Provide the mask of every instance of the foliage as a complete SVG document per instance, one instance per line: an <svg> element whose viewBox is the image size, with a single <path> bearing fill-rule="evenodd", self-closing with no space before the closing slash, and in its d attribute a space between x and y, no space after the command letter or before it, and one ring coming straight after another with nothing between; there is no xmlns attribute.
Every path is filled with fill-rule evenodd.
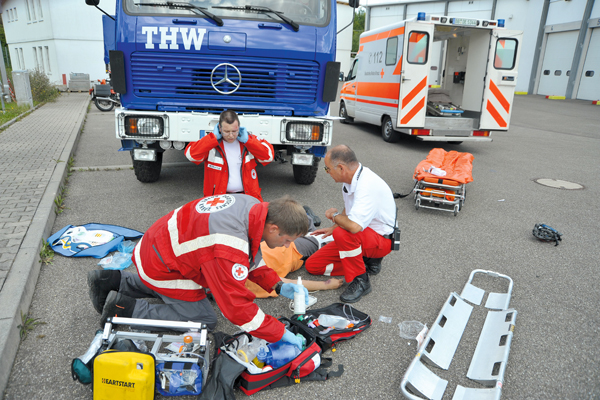
<svg viewBox="0 0 600 400"><path fill-rule="evenodd" d="M54 255L55 254L52 248L48 242L44 241L43 242L42 247L40 251L40 258L39 262L45 265L47 265L52 264Z"/></svg>
<svg viewBox="0 0 600 400"><path fill-rule="evenodd" d="M30 71L30 84L34 103L49 102L55 101L60 94L59 90L51 84L49 79L46 74L38 70Z"/></svg>
<svg viewBox="0 0 600 400"><path fill-rule="evenodd" d="M359 46L359 40L360 34L364 33L365 27L365 9L361 7L361 8L357 9L355 13L355 17L353 27L352 53L358 52Z"/></svg>
<svg viewBox="0 0 600 400"><path fill-rule="evenodd" d="M20 330L20 336L22 342L27 338L28 333L34 329L36 325L46 324L46 323L30 317L28 314L23 314L21 311L21 317L22 323L17 326Z"/></svg>
<svg viewBox="0 0 600 400"><path fill-rule="evenodd" d="M16 102L9 103L5 103L5 111L3 114L0 109L0 126L11 120L18 117L24 113L29 110L29 106L27 105L18 106Z"/></svg>

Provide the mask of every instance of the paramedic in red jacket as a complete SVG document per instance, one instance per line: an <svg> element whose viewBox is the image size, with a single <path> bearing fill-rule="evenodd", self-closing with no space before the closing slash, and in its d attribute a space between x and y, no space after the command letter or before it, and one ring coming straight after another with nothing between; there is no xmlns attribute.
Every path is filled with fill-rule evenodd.
<svg viewBox="0 0 600 400"><path fill-rule="evenodd" d="M271 248L290 245L294 239L307 233L308 219L304 208L287 196L269 203L261 202L250 196L239 194L224 194L195 200L171 212L154 223L146 232L134 249L133 260L139 274L110 270L95 270L88 274L89 295L96 310L102 313L101 324L110 316L205 323L211 331L216 326L217 318L206 296L204 288L209 288L221 312L231 322L252 335L275 343L281 339L298 345L300 341L275 318L264 313L254 302L255 296L244 286L247 278L268 290L292 299L295 291L304 290L308 302L308 294L303 286L282 282L273 270L265 266L255 265L262 240ZM161 298L165 304L151 304L139 298Z"/></svg>
<svg viewBox="0 0 600 400"><path fill-rule="evenodd" d="M186 156L189 160L198 165L204 161L204 181L203 196L230 193L244 193L263 201L257 177L255 159L264 166L274 160L274 150L271 144L248 133L245 127L241 127L237 114L231 110L227 110L221 113L218 124L213 131L198 141L189 143L185 151Z"/></svg>

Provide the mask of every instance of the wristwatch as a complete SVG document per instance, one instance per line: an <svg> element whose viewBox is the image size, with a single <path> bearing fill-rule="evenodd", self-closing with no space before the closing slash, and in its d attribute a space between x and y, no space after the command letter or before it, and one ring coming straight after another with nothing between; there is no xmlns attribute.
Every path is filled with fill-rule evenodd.
<svg viewBox="0 0 600 400"><path fill-rule="evenodd" d="M335 224L336 223L335 221L335 217L341 214L339 213L341 212L335 212L332 216L332 220Z"/></svg>
<svg viewBox="0 0 600 400"><path fill-rule="evenodd" d="M276 285L274 289L277 295L279 295L281 291L281 289L284 283L283 281L279 281Z"/></svg>

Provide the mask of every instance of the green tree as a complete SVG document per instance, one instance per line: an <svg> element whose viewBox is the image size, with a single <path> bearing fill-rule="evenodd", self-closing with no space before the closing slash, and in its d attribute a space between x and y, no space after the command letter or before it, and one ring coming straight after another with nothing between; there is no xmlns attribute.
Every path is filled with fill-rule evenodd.
<svg viewBox="0 0 600 400"><path fill-rule="evenodd" d="M355 17L353 27L353 31L352 52L354 53L358 52L359 46L359 42L360 34L364 32L365 20L365 9L361 7L355 11Z"/></svg>

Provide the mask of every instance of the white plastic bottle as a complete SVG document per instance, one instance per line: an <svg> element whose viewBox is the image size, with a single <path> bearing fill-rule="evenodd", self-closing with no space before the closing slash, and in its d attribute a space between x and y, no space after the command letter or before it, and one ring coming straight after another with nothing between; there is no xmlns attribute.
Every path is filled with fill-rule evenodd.
<svg viewBox="0 0 600 400"><path fill-rule="evenodd" d="M352 322L339 316L324 314L320 314L318 318L319 325L326 327L330 327L340 329L344 329Z"/></svg>
<svg viewBox="0 0 600 400"><path fill-rule="evenodd" d="M305 294L304 290L300 290L299 292L295 292L294 295L294 314L305 314L306 310L305 299ZM303 286L301 277L298 277L297 285Z"/></svg>

